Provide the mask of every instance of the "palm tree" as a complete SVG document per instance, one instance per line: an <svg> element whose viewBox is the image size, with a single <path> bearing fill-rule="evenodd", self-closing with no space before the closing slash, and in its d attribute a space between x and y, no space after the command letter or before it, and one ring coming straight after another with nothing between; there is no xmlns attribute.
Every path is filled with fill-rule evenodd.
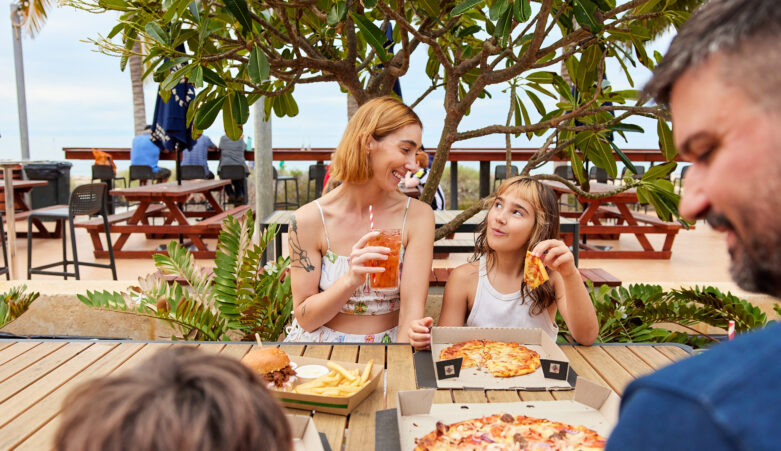
<svg viewBox="0 0 781 451"><path fill-rule="evenodd" d="M20 29L30 36L35 37L42 29L47 19L47 13L52 7L61 5L63 0L18 0L16 5L12 4L12 10L16 10L21 19ZM146 124L146 117L143 84L143 69L141 53L141 48L137 42L133 48L134 55L130 56L128 60L132 88L134 128L135 134L139 134L143 131Z"/></svg>

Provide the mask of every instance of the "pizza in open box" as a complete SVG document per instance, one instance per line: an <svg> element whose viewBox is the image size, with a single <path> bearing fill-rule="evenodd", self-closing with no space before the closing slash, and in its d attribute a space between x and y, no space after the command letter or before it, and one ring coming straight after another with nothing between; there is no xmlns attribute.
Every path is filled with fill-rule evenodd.
<svg viewBox="0 0 781 451"><path fill-rule="evenodd" d="M448 425L438 422L434 431L416 440L416 451L432 451L458 449L481 450L494 450L543 449L555 451L584 450L603 450L607 439L594 431L583 426L575 426L549 420L505 413L462 421Z"/></svg>
<svg viewBox="0 0 781 451"><path fill-rule="evenodd" d="M541 364L538 353L519 344L520 343L476 339L478 340L470 340L454 344L443 349L440 353L440 360L454 359L459 357L463 358L462 367L475 367L488 369L494 377L512 377L534 372Z"/></svg>

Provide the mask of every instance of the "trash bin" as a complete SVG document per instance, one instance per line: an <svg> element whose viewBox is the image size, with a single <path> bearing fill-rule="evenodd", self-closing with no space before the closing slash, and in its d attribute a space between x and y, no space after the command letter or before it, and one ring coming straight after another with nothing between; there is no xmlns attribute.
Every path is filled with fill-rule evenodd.
<svg viewBox="0 0 781 451"><path fill-rule="evenodd" d="M70 192L70 171L72 163L65 161L48 161L50 162L31 163L25 166L24 169L27 179L32 180L48 180L48 185L33 188L31 192L31 208L35 209L48 206L60 204L68 204Z"/></svg>

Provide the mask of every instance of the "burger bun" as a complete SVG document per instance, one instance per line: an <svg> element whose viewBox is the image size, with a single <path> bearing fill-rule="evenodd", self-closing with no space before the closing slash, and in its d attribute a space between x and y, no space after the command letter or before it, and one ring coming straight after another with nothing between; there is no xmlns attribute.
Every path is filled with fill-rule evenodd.
<svg viewBox="0 0 781 451"><path fill-rule="evenodd" d="M271 347L264 347L266 348L255 349L251 351L242 358L241 362L248 367L262 374L266 374L271 372L280 370L290 365L290 360L286 353L279 348Z"/></svg>

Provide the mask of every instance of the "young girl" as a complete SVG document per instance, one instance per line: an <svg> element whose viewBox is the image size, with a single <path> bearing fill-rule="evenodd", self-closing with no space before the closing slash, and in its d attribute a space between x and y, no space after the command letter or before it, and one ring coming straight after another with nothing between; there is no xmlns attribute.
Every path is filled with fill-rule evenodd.
<svg viewBox="0 0 781 451"><path fill-rule="evenodd" d="M422 193L428 178L429 172L428 168L429 162L428 155L422 151L417 151L416 158L417 170L409 171L405 176L404 183L407 188L412 188L417 187L419 192ZM445 202L444 193L441 187L438 186L434 198L430 204L433 210L445 210Z"/></svg>
<svg viewBox="0 0 781 451"><path fill-rule="evenodd" d="M525 177L514 177L504 182L490 202L489 210L480 228L472 261L456 268L449 277L445 288L439 326L521 327L542 329L555 340L558 332L555 322L556 314L559 310L572 335L580 344L591 345L598 334L598 323L592 303L574 262L574 258L568 247L558 239L559 225L558 201L552 190L536 180ZM527 249L540 258L547 269L549 280L532 291L523 279L525 256ZM412 344L430 343L429 329L433 321L428 317L415 322L410 335Z"/></svg>

